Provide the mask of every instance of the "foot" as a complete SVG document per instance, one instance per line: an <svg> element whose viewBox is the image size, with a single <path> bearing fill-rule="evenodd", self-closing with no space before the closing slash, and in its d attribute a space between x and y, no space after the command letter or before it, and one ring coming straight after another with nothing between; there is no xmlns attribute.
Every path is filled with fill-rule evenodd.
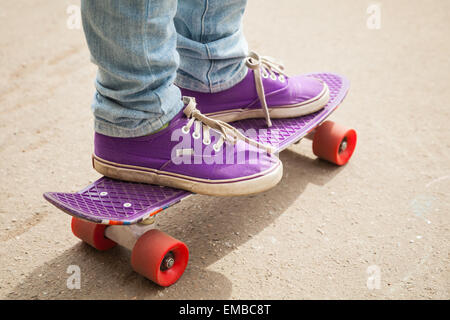
<svg viewBox="0 0 450 320"><path fill-rule="evenodd" d="M290 77L285 74L283 66L267 57L262 57L252 52L245 62L249 71L243 80L231 88L217 93L204 93L181 89L183 95L195 97L201 112L209 117L227 122L251 118L265 118L269 127L271 126L271 118L286 118L302 116L322 109L327 103L329 99L329 90L326 84L318 79L305 76L296 76Z"/></svg>
<svg viewBox="0 0 450 320"><path fill-rule="evenodd" d="M195 98L185 98L186 107L169 124L166 128L153 134L136 138L120 138L110 137L95 133L95 149L93 157L93 166L100 173L106 176L117 179L136 182L141 182L166 186L187 190L195 193L219 196L229 196L253 194L270 189L280 181L282 174L282 165L279 159L271 153L271 149L245 137L238 131L226 123L206 117L196 109Z"/></svg>

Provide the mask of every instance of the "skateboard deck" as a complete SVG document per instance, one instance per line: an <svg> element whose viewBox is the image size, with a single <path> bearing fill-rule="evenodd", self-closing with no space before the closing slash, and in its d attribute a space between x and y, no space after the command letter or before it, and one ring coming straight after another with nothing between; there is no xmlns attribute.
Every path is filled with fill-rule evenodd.
<svg viewBox="0 0 450 320"><path fill-rule="evenodd" d="M102 177L79 192L73 193L50 192L44 193L45 199L63 211L75 217L100 224L111 225L127 225L134 224L155 215L191 195L189 191L154 185L128 182ZM273 146L276 152L279 152L301 139L319 125L336 109L346 96L349 88L349 81L342 76L330 73L317 73L308 75L326 82L330 90L330 100L324 108L314 113L296 118L278 119L272 119L273 127L267 128L265 119L251 119L232 122L234 127L254 134L248 134L249 137L261 143Z"/></svg>

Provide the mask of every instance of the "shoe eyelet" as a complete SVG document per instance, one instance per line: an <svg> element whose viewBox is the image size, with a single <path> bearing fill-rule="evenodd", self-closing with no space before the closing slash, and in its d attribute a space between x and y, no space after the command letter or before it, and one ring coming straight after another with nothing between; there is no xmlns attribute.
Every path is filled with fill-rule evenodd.
<svg viewBox="0 0 450 320"><path fill-rule="evenodd" d="M208 145L212 142L211 141L210 139L207 140L203 139L203 143L204 145Z"/></svg>
<svg viewBox="0 0 450 320"><path fill-rule="evenodd" d="M286 80L286 78L282 75L281 74L278 78L278 80L282 83L284 83Z"/></svg>
<svg viewBox="0 0 450 320"><path fill-rule="evenodd" d="M277 76L275 74L271 74L270 77L272 80L277 80Z"/></svg>
<svg viewBox="0 0 450 320"><path fill-rule="evenodd" d="M215 143L213 146L214 151L219 152L220 151L220 147L218 147Z"/></svg>
<svg viewBox="0 0 450 320"><path fill-rule="evenodd" d="M269 74L264 72L263 73L262 71L261 76L266 79L269 77Z"/></svg>
<svg viewBox="0 0 450 320"><path fill-rule="evenodd" d="M196 132L195 131L192 135L193 138L197 140L198 139L200 138L200 134Z"/></svg>
<svg viewBox="0 0 450 320"><path fill-rule="evenodd" d="M182 127L182 131L184 134L188 134L190 130L185 126Z"/></svg>

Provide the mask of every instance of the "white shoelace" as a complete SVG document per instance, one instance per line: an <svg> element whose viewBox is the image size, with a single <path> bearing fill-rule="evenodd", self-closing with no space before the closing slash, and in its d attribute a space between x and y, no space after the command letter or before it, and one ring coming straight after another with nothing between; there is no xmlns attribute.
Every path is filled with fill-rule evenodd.
<svg viewBox="0 0 450 320"><path fill-rule="evenodd" d="M235 128L228 124L222 121L209 118L202 114L196 107L196 102L194 97L183 97L183 101L186 106L183 112L189 119L188 123L184 126L182 128L183 133L188 134L193 124L194 126L194 131L191 136L195 139L200 139L200 132L203 128L203 144L208 145L211 143L210 129L214 129L220 133L220 137L217 142L212 146L217 153L226 141L233 144L236 144L237 140L242 140L256 147L264 150L269 153L273 153L273 147L259 143L256 141L247 137Z"/></svg>
<svg viewBox="0 0 450 320"><path fill-rule="evenodd" d="M284 70L284 66L271 57L263 56L258 55L256 52L250 52L249 56L247 57L246 62L247 67L253 70L255 83L256 88L258 97L260 101L268 127L272 127L272 124L265 96L263 83L261 78L266 78L270 77L273 81L277 79L281 82L285 82L287 76Z"/></svg>

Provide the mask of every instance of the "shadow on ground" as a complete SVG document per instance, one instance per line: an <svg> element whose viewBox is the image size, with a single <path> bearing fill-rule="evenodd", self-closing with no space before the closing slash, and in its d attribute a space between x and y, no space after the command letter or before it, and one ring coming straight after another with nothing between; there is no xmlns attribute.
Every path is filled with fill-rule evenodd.
<svg viewBox="0 0 450 320"><path fill-rule="evenodd" d="M130 251L119 246L106 252L100 252L81 242L64 252L56 258L37 268L7 296L12 299L145 299L174 299L178 298L201 299L226 299L230 297L232 289L232 282L220 273L208 270L209 266L222 258L263 230L277 219L304 191L308 184L324 185L340 172L340 168L320 160L306 157L289 149L280 154L284 167L284 176L279 185L265 193L244 197L222 198L196 195L167 210L159 216L157 223L158 228L185 242L191 251L189 264L182 278L174 285L168 288L161 288L133 271L130 264ZM73 291L67 288L66 282L70 275L66 269L71 265L78 265L81 271L81 288ZM223 205L224 200L228 205Z"/></svg>

